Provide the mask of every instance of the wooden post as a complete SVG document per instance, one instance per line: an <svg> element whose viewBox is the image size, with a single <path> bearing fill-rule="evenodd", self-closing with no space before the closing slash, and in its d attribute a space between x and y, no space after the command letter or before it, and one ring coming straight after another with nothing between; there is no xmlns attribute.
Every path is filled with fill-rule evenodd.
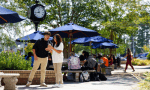
<svg viewBox="0 0 150 90"><path fill-rule="evenodd" d="M71 44L72 35L72 31L68 31L70 32L69 37L70 35L70 53L72 51Z"/></svg>
<svg viewBox="0 0 150 90"><path fill-rule="evenodd" d="M91 46L92 42L90 41L91 53L92 56L92 44Z"/></svg>

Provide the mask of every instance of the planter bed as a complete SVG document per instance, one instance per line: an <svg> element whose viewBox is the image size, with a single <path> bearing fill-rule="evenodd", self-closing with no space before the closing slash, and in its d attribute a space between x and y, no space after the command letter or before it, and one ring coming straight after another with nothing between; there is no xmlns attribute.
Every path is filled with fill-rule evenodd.
<svg viewBox="0 0 150 90"><path fill-rule="evenodd" d="M26 85L26 84L28 80L28 78L30 74L31 70L0 70L0 72L7 73L19 73L20 75L18 78L17 86L18 85ZM53 70L48 70L46 71L45 82L47 84L55 84L55 74ZM41 74L40 70L37 70L33 79L32 84L32 85L36 85L40 84L40 80ZM2 85L4 85L3 78L1 82L2 82Z"/></svg>

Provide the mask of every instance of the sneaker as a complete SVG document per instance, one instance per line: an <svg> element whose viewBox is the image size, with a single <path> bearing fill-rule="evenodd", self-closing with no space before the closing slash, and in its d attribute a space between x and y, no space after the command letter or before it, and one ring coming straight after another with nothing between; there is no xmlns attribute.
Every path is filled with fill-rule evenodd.
<svg viewBox="0 0 150 90"><path fill-rule="evenodd" d="M135 70L131 71L134 72L135 72Z"/></svg>
<svg viewBox="0 0 150 90"><path fill-rule="evenodd" d="M124 71L123 69L124 73L126 73L125 69Z"/></svg>
<svg viewBox="0 0 150 90"><path fill-rule="evenodd" d="M26 85L26 87L28 87L33 83L30 81L28 81Z"/></svg>
<svg viewBox="0 0 150 90"><path fill-rule="evenodd" d="M40 86L42 87L46 87L48 86L44 83L41 83Z"/></svg>
<svg viewBox="0 0 150 90"><path fill-rule="evenodd" d="M60 88L59 84L54 84L56 85L52 86L52 88Z"/></svg>
<svg viewBox="0 0 150 90"><path fill-rule="evenodd" d="M59 84L59 88L62 88L63 86L63 84Z"/></svg>

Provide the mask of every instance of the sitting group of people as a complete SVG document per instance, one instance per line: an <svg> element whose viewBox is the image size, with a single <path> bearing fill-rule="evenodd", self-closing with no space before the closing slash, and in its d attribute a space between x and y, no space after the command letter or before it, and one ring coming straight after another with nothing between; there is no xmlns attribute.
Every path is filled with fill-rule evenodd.
<svg viewBox="0 0 150 90"><path fill-rule="evenodd" d="M96 61L97 62L100 64L101 70L103 72L106 70L103 68L107 67L111 67L113 64L117 64L118 67L120 67L120 58L119 57L115 58L115 56L111 54L107 55L109 56L103 55L103 56L100 54L97 55L97 57L94 53L92 56L89 57L93 57ZM86 53L89 53L85 51L84 52L83 50L82 55L80 55L80 58L79 56L81 62L83 62L82 67L84 65L87 60L87 55L90 55Z"/></svg>
<svg viewBox="0 0 150 90"><path fill-rule="evenodd" d="M75 55L75 53L73 52L70 53L70 57L68 58L68 69L72 69L76 70L80 69L85 70L89 69L90 70L97 70L97 66L99 62L100 66L102 69L103 71L103 68L111 66L112 64L116 64L117 63L119 67L120 60L119 58L115 59L115 56L110 54L108 57L105 55L101 56L103 55L99 54L96 56L95 54L91 55L89 55L89 53L85 51L83 51L79 58L76 56ZM28 54L29 55L24 58L27 60L29 60L29 57L31 57L31 62L32 60L31 67L33 67L34 59L33 55L30 51ZM48 57L48 61L47 70L49 69L49 65L53 65L52 62L51 52L50 54L49 52ZM71 58L74 58L74 59L73 60L72 62L69 62L71 59ZM74 57L75 57L77 58L75 58ZM40 70L40 67L39 68Z"/></svg>

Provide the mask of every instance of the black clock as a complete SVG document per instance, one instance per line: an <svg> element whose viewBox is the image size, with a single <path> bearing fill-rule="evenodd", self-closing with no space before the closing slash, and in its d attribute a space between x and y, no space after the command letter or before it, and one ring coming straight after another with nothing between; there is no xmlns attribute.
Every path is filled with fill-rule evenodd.
<svg viewBox="0 0 150 90"><path fill-rule="evenodd" d="M35 28L37 32L39 22L44 20L46 16L46 11L44 6L40 4L37 3L40 2L36 0L36 4L32 5L29 9L28 7L27 16L35 25Z"/></svg>
<svg viewBox="0 0 150 90"><path fill-rule="evenodd" d="M45 19L46 15L46 11L44 6L40 4L36 4L32 6L28 9L28 10L27 14L28 18L32 20L33 21L43 21Z"/></svg>

